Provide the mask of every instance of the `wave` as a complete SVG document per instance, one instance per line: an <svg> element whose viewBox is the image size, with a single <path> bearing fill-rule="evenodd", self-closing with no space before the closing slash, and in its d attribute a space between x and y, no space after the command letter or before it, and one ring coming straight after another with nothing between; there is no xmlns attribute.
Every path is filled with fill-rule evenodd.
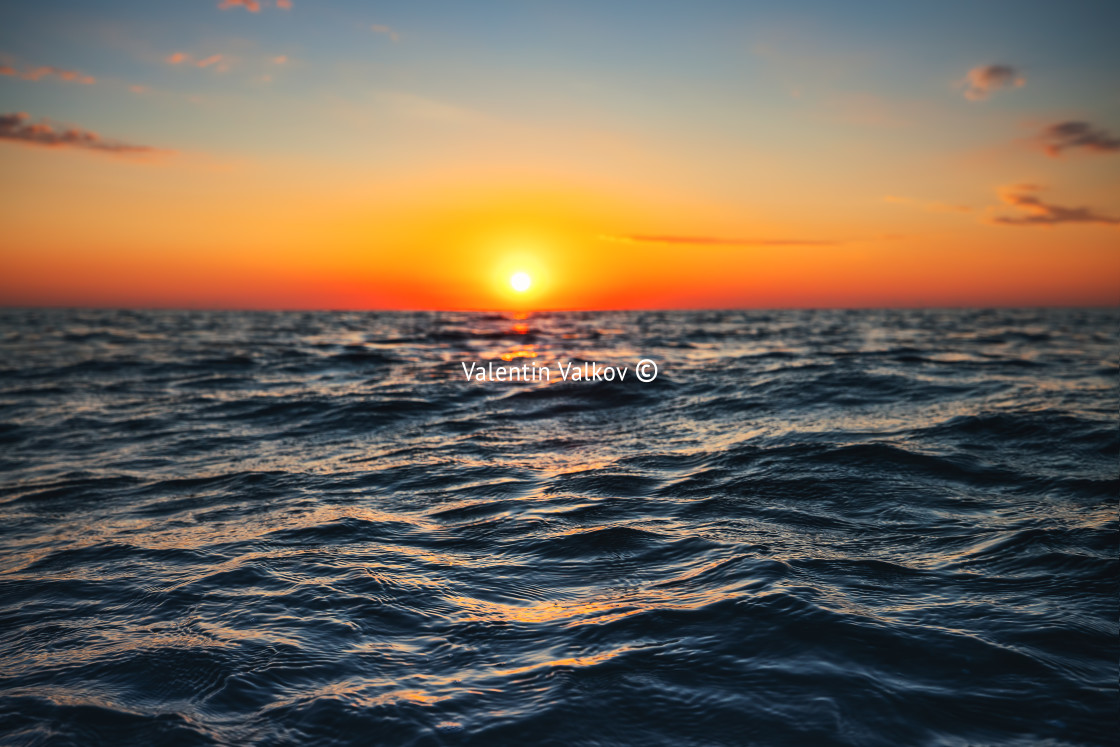
<svg viewBox="0 0 1120 747"><path fill-rule="evenodd" d="M0 731L15 744L528 744L1111 745L1117 696L1120 448L1116 310L1017 310L491 313L253 313L0 310L0 653ZM659 363L655 382L465 382L459 363L504 358L552 366L570 360L629 366L648 356Z"/></svg>

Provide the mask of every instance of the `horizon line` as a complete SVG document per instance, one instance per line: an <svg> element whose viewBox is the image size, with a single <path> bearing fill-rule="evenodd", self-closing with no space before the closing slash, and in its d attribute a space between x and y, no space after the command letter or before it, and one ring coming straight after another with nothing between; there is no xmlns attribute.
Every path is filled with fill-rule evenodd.
<svg viewBox="0 0 1120 747"><path fill-rule="evenodd" d="M964 310L1092 309L1109 309L1120 310L1120 300L1109 304L1090 303L1082 304L1053 303L1031 304L954 305L948 304L911 305L825 306L800 305L761 307L733 306L703 307L621 307L522 309L486 307L372 308L337 307L287 307L281 308L217 306L83 305L58 305L54 304L32 305L11 305L0 302L0 311L35 310L66 311L153 311L176 312L251 313L477 313L504 314L658 312L756 311L761 312L785 311Z"/></svg>

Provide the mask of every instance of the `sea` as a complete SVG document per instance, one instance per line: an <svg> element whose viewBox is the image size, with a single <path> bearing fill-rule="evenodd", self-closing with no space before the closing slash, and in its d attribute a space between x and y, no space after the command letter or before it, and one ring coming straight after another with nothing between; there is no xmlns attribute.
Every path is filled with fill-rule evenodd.
<svg viewBox="0 0 1120 747"><path fill-rule="evenodd" d="M256 312L0 309L0 742L15 745L952 745L1116 745L1120 601L1120 308L1091 309L684 311L501 313ZM463 375L469 364L551 368L547 380L479 380ZM563 365L626 368L622 380L562 379Z"/></svg>

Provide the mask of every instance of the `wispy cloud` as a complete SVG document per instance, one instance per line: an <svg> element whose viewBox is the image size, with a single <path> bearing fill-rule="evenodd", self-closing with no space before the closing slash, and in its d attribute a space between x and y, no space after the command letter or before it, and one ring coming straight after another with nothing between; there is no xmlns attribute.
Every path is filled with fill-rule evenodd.
<svg viewBox="0 0 1120 747"><path fill-rule="evenodd" d="M979 101L986 100L995 91L1006 88L1018 88L1024 86L1026 82L1025 76L1015 67L1004 64L993 64L973 68L966 74L965 79L959 84L965 87L964 96L971 101Z"/></svg>
<svg viewBox="0 0 1120 747"><path fill-rule="evenodd" d="M1120 225L1120 219L1108 216L1086 207L1068 207L1046 203L1035 195L1043 188L1032 184L1018 184L1001 187L997 192L1003 203L1019 210L1020 214L1012 216L995 216L990 218L990 222L1003 225L1030 226L1050 226L1067 223L1082 223L1112 225Z"/></svg>
<svg viewBox="0 0 1120 747"><path fill-rule="evenodd" d="M1038 136L1038 140L1047 154L1055 158L1065 150L1082 149L1096 153L1120 152L1120 138L1114 136L1103 129L1096 129L1085 121L1068 121L1049 126Z"/></svg>
<svg viewBox="0 0 1120 747"><path fill-rule="evenodd" d="M388 36L393 42L397 42L399 39L399 33L389 26L380 24L372 24L369 29L376 33Z"/></svg>
<svg viewBox="0 0 1120 747"><path fill-rule="evenodd" d="M248 12L257 13L261 10L262 4L257 0L223 0L218 6L219 9L225 10L237 7L244 7Z"/></svg>
<svg viewBox="0 0 1120 747"><path fill-rule="evenodd" d="M263 8L268 7L269 3L261 0L222 0L218 6L219 9L226 10L240 7L252 13L259 13ZM292 8L293 4L292 0L276 0L275 7L279 9L287 10Z"/></svg>
<svg viewBox="0 0 1120 747"><path fill-rule="evenodd" d="M888 195L883 198L885 202L915 207L924 211L934 213L969 213L974 211L971 207L934 201L925 201L899 196Z"/></svg>
<svg viewBox="0 0 1120 747"><path fill-rule="evenodd" d="M649 243L671 245L745 246L835 246L844 242L829 240L783 239L760 239L696 236L635 234L623 235L604 235L597 236L600 240L624 243Z"/></svg>
<svg viewBox="0 0 1120 747"><path fill-rule="evenodd" d="M88 85L96 82L95 78L77 71L64 69L53 66L26 67L18 70L8 57L0 67L0 75L17 77L25 80L38 81L45 77L55 77L64 81Z"/></svg>
<svg viewBox="0 0 1120 747"><path fill-rule="evenodd" d="M165 62L171 65L187 65L200 68L214 67L214 70L218 72L225 72L229 70L230 66L230 62L228 58L221 54L214 54L201 59L196 59L187 53L181 52L175 52L165 58Z"/></svg>
<svg viewBox="0 0 1120 747"><path fill-rule="evenodd" d="M55 148L73 148L91 150L120 155L148 155L167 154L172 152L148 146L131 144L103 138L94 132L71 127L63 129L57 128L45 118L32 124L28 114L23 112L0 115L0 139L22 144Z"/></svg>

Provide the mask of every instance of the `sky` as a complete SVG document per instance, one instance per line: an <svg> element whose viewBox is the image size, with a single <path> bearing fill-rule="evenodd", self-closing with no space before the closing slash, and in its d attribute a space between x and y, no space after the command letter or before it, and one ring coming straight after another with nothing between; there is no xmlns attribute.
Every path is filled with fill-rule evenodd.
<svg viewBox="0 0 1120 747"><path fill-rule="evenodd" d="M400 3L303 0L60 1L4 3L0 17L0 305L284 309L569 309L1118 305L1120 301L1120 6L1114 2L777 2L427 1ZM528 291L513 290L508 279L520 271L533 279Z"/></svg>

